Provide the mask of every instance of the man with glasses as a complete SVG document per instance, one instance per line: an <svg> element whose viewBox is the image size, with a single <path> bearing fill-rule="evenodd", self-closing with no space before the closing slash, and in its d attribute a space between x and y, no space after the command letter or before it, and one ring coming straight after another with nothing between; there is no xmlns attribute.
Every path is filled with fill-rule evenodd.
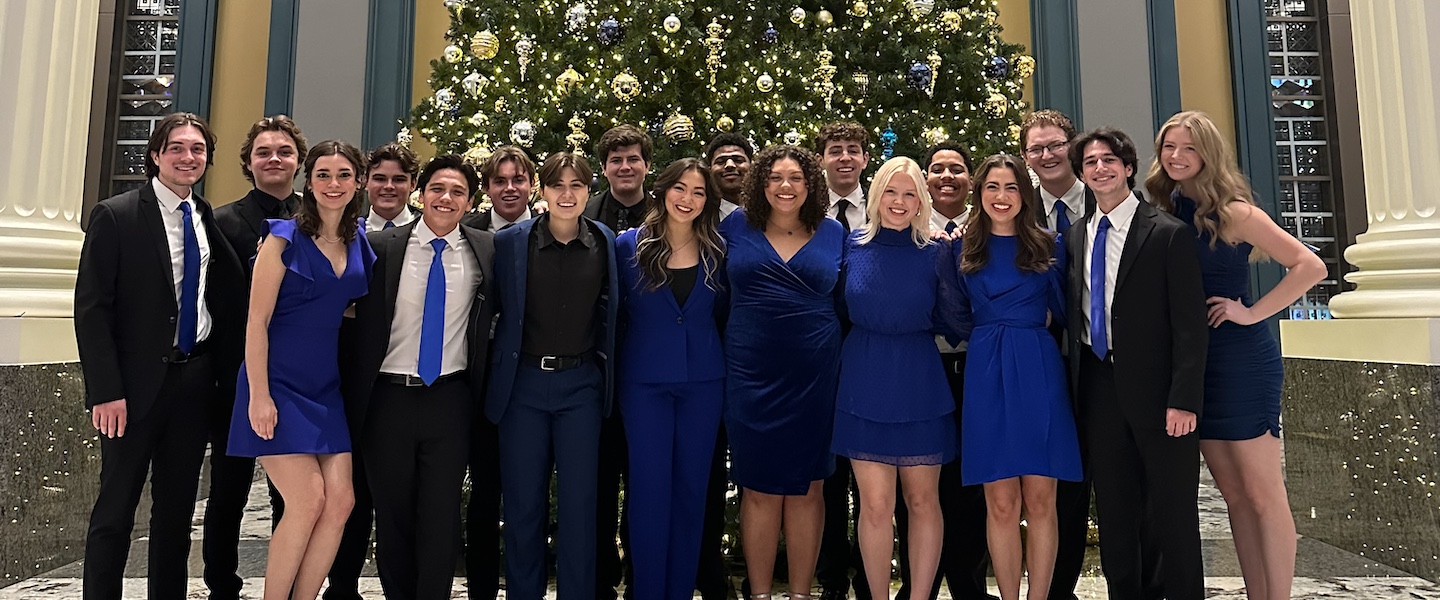
<svg viewBox="0 0 1440 600"><path fill-rule="evenodd" d="M1068 230L1070 225L1086 213L1085 187L1071 170L1068 155L1069 145L1076 133L1074 126L1069 118L1058 111L1047 109L1030 114L1023 122L1020 137L1027 165L1035 172L1040 182L1038 197L1040 204L1038 213L1042 218L1041 225L1063 234Z"/></svg>

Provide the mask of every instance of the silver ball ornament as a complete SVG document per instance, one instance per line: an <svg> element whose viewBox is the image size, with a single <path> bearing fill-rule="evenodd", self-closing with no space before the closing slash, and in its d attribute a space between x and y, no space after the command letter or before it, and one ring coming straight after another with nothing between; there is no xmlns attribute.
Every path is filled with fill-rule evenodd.
<svg viewBox="0 0 1440 600"><path fill-rule="evenodd" d="M679 18L676 15L672 14L664 19L663 23L663 27L666 32L673 34L678 32L681 28L682 24Z"/></svg>
<svg viewBox="0 0 1440 600"><path fill-rule="evenodd" d="M523 147L530 147L534 142L537 132L536 126L531 122L527 120L522 120L513 124L509 133L512 142Z"/></svg>

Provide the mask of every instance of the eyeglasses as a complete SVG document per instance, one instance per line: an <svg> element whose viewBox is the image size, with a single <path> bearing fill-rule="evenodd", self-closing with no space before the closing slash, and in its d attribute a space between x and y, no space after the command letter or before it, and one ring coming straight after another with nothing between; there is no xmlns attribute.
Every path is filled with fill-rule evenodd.
<svg viewBox="0 0 1440 600"><path fill-rule="evenodd" d="M1065 152L1068 146L1068 142L1056 142L1046 146L1035 146L1027 148L1024 151L1028 158L1040 158L1048 151L1051 155L1058 156Z"/></svg>

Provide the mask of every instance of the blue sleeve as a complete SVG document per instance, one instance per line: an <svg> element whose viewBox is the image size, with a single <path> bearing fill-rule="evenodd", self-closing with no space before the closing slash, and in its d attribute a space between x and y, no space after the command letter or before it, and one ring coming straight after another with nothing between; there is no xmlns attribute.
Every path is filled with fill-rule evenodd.
<svg viewBox="0 0 1440 600"><path fill-rule="evenodd" d="M360 249L360 255L366 278L367 287L373 276L373 267L377 257L372 247L369 242L366 231L363 217L359 222L356 236Z"/></svg>
<svg viewBox="0 0 1440 600"><path fill-rule="evenodd" d="M265 229L261 236L262 243L265 238L273 236L284 240L288 243L281 256L282 262L287 269L308 280L314 280L311 270L312 266L305 253L299 252L295 244L296 237L305 235L298 230L297 222L293 219L265 219ZM324 268L331 268L327 264ZM254 259L252 256L252 268Z"/></svg>
<svg viewBox="0 0 1440 600"><path fill-rule="evenodd" d="M933 316L935 324L935 333L945 336L950 346L956 346L960 341L969 339L973 325L972 313L963 275L959 271L961 245L958 241L954 242L936 241L941 246L936 253L937 293Z"/></svg>

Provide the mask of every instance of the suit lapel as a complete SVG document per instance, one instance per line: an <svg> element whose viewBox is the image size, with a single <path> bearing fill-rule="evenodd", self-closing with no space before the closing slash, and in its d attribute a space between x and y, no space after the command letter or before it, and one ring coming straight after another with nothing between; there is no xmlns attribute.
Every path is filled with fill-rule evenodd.
<svg viewBox="0 0 1440 600"><path fill-rule="evenodd" d="M385 241L386 246L385 265L385 301L384 305L387 312L384 322L388 323L393 320L394 313L400 279L403 272L408 241L417 222L413 222L404 226L389 229L389 236Z"/></svg>
<svg viewBox="0 0 1440 600"><path fill-rule="evenodd" d="M531 219L514 226L521 229L516 234L510 237L512 259L506 267L511 270L511 280L514 297L510 300L514 302L507 310L516 311L523 315L526 299L528 264L528 247L531 234L539 219Z"/></svg>
<svg viewBox="0 0 1440 600"><path fill-rule="evenodd" d="M1142 199L1136 209L1119 263L1115 286L1117 291L1123 288L1127 273L1134 262L1138 253L1154 226L1152 219L1155 209Z"/></svg>
<svg viewBox="0 0 1440 600"><path fill-rule="evenodd" d="M148 180L140 189L140 211L145 230L145 236L150 239L162 274L161 282L173 282L173 266L168 235L161 212L164 208L160 203L152 187L153 183ZM178 304L173 287L167 284L161 297L169 299L169 306L178 312Z"/></svg>
<svg viewBox="0 0 1440 600"><path fill-rule="evenodd" d="M264 216L257 202L253 202L248 196L240 201L242 204L237 208L243 219L257 237L260 237L264 231L263 226Z"/></svg>
<svg viewBox="0 0 1440 600"><path fill-rule="evenodd" d="M475 242L481 237L480 234L483 230L468 226L460 225L462 236L466 239L467 244L480 267L481 283L492 280L493 275L490 271L491 266L480 256L478 244Z"/></svg>

